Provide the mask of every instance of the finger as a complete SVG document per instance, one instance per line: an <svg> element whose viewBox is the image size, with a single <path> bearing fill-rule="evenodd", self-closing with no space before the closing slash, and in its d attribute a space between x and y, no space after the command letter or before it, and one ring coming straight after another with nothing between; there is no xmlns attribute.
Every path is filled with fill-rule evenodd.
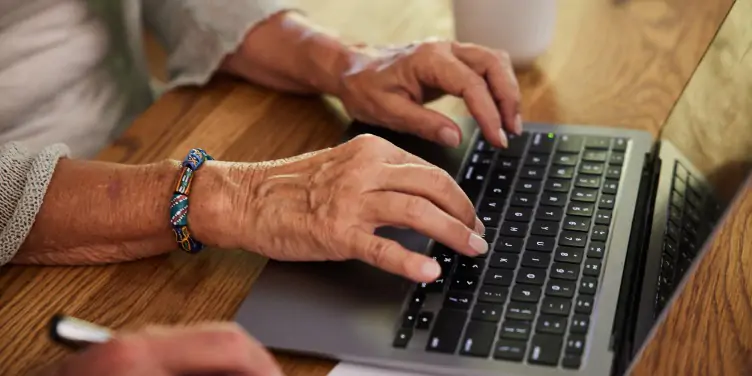
<svg viewBox="0 0 752 376"><path fill-rule="evenodd" d="M435 204L448 214L457 219L467 227L482 233L483 227L475 213L474 205L452 177L445 171L434 166L429 167L423 166L411 165L393 166L384 166L380 182L379 190L384 191L393 191L424 198Z"/></svg>
<svg viewBox="0 0 752 376"><path fill-rule="evenodd" d="M283 375L281 370L272 357L259 343L246 334L244 330L232 323L209 323L189 327L152 329L145 334L142 339L154 360L170 374L201 374L228 373L236 375L251 376Z"/></svg>
<svg viewBox="0 0 752 376"><path fill-rule="evenodd" d="M486 139L497 147L506 147L508 143L507 138L501 127L501 116L485 80L452 54L442 54L440 59L435 58L420 60L419 67L416 71L417 78L426 85L444 90L449 94L463 98L472 116L476 119Z"/></svg>
<svg viewBox="0 0 752 376"><path fill-rule="evenodd" d="M388 272L405 277L416 282L424 282L429 283L435 281L441 273L441 269L436 261L424 255L410 251L394 241L380 237L357 228L353 227L347 235L348 248L352 250L355 258Z"/></svg>
<svg viewBox="0 0 752 376"><path fill-rule="evenodd" d="M491 50L477 45L456 43L452 47L453 52L458 59L467 65L478 74L485 77L495 99L499 104L505 129L519 135L522 131L522 121L520 113L520 94L518 82L508 55L504 52Z"/></svg>
<svg viewBox="0 0 752 376"><path fill-rule="evenodd" d="M438 112L427 108L420 104L415 102L407 97L394 94L383 97L381 105L385 113L392 114L393 119L389 122L401 129L405 129L422 138L428 140L450 147L456 147L460 145L462 134L458 125L448 117Z"/></svg>
<svg viewBox="0 0 752 376"><path fill-rule="evenodd" d="M459 253L470 256L477 256L488 252L488 243L478 234L474 232L456 218L448 214L429 201L423 198L395 192L371 192L364 200L364 208L369 217L367 220L374 222L381 226L386 225L408 227L439 242L453 249Z"/></svg>

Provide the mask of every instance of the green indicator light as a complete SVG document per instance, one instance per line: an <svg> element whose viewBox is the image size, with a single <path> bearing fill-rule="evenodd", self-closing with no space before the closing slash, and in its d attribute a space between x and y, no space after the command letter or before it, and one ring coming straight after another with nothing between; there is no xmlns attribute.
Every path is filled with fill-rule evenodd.
<svg viewBox="0 0 752 376"><path fill-rule="evenodd" d="M553 139L555 137L554 133L549 133L548 136L548 138Z"/></svg>

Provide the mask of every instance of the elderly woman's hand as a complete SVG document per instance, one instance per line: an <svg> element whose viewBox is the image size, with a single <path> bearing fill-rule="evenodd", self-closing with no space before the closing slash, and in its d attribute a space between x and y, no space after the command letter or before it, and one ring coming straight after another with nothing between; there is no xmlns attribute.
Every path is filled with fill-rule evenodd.
<svg viewBox="0 0 752 376"><path fill-rule="evenodd" d="M363 49L354 54L336 93L352 117L363 121L385 126L395 130L413 133L430 140L452 147L459 145L461 134L458 126L446 116L426 108L421 105L446 93L464 98L470 112L479 124L486 139L497 147L508 145L505 131L519 134L522 129L519 88L508 55L504 52L475 45L454 42L430 41L397 48Z"/></svg>
<svg viewBox="0 0 752 376"><path fill-rule="evenodd" d="M273 259L293 261L358 259L390 272L421 282L431 282L439 276L440 268L436 261L426 256L409 251L396 242L374 235L374 229L386 225L411 228L465 255L474 256L487 252L488 246L482 236L483 226L477 218L471 202L449 174L376 136L360 136L340 146L290 159L258 164L237 164L230 166L226 183L212 189L220 192L216 211L223 213L214 230L207 229L204 234L232 234L215 242L224 247L238 247L260 253ZM205 177L211 169L203 171Z"/></svg>

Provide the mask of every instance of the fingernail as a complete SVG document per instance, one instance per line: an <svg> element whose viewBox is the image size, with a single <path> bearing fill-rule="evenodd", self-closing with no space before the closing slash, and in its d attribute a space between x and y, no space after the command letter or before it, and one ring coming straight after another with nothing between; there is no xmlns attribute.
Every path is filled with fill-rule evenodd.
<svg viewBox="0 0 752 376"><path fill-rule="evenodd" d="M523 123L522 119L521 114L517 114L515 121L515 132L517 135L521 135L522 133Z"/></svg>
<svg viewBox="0 0 752 376"><path fill-rule="evenodd" d="M480 220L481 219L476 218L475 223L475 227L474 229L477 234L482 235L485 233L485 227L483 224Z"/></svg>
<svg viewBox="0 0 752 376"><path fill-rule="evenodd" d="M440 276L441 270L440 266L434 261L433 260L429 261L425 261L421 269L421 273L426 280L431 279L429 280L434 280Z"/></svg>
<svg viewBox="0 0 752 376"><path fill-rule="evenodd" d="M500 129L499 132L502 146L505 148L508 146L508 142L507 137L503 129Z"/></svg>
<svg viewBox="0 0 752 376"><path fill-rule="evenodd" d="M488 243L481 237L475 233L471 233L469 240L469 244L471 248L480 254L484 254L488 252Z"/></svg>
<svg viewBox="0 0 752 376"><path fill-rule="evenodd" d="M448 128L442 128L439 132L439 136L441 141L446 145L452 147L457 147L460 141L456 131L452 129Z"/></svg>

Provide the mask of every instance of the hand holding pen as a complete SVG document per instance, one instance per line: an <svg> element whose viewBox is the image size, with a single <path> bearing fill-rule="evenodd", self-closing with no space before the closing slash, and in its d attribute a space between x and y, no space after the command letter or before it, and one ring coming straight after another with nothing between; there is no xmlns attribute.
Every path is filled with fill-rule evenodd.
<svg viewBox="0 0 752 376"><path fill-rule="evenodd" d="M66 316L57 316L50 322L50 336L56 342L78 351L43 371L40 376L147 376L210 375L277 376L283 374L272 356L256 341L237 325L230 323L211 323L181 327L152 327L129 333L116 334L108 329L80 320Z"/></svg>

